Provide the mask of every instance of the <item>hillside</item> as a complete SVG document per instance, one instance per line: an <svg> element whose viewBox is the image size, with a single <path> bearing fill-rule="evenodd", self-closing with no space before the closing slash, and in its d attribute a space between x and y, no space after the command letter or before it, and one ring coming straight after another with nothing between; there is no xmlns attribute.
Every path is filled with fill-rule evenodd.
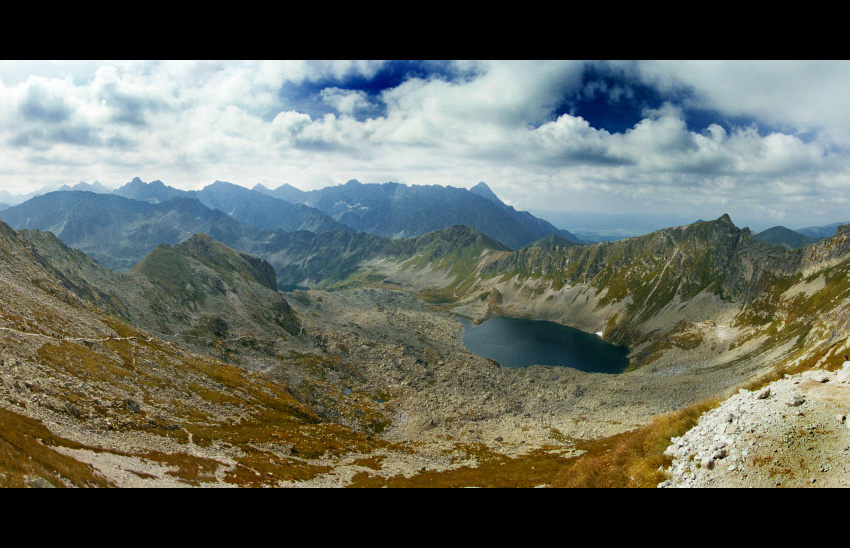
<svg viewBox="0 0 850 548"><path fill-rule="evenodd" d="M366 435L322 419L295 398L284 384L184 350L103 313L67 289L54 273L43 268L8 225L0 223L0 364L0 391L2 395L0 419L0 485L8 487L117 485L138 486L242 485L247 486L272 485L314 477L326 469L303 461L330 451L342 453L380 447L381 443L368 440Z"/></svg>
<svg viewBox="0 0 850 548"><path fill-rule="evenodd" d="M199 351L220 355L235 343L253 353L267 351L275 346L264 342L298 335L301 325L286 301L276 290L274 269L267 262L229 248L204 235L197 235L173 248L165 244L156 248L128 273L117 273L107 270L81 252L68 248L50 232L21 230L18 238L35 261L52 274L62 286L93 305L138 327L165 339L192 344Z"/></svg>
<svg viewBox="0 0 850 548"><path fill-rule="evenodd" d="M263 254L278 270L278 282L281 287L305 286L310 288L337 289L356 287L384 281L394 274L398 276L407 271L440 270L453 273L451 280L461 275L469 276L478 256L492 252L508 252L506 247L472 228L457 226L435 231L419 237L391 239L365 233L352 234L341 232L314 234L302 231L295 233L276 232L263 249ZM397 286L399 281L388 280Z"/></svg>

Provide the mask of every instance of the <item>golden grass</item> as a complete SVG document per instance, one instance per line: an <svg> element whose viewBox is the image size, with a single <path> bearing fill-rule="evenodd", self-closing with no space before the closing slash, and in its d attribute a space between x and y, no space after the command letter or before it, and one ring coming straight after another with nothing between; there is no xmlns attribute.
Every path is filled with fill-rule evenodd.
<svg viewBox="0 0 850 548"><path fill-rule="evenodd" d="M646 427L598 440L579 443L578 448L586 452L560 471L550 486L565 488L617 488L634 487L653 488L668 478L659 468L669 466L672 460L663 454L673 437L680 436L696 425L701 414L718 406L721 400L713 399L697 403L677 411L655 417Z"/></svg>
<svg viewBox="0 0 850 548"><path fill-rule="evenodd" d="M475 458L476 466L463 466L453 470L441 471L423 469L411 477L397 476L387 478L367 472L361 472L353 477L350 487L357 488L375 488L379 487L400 488L448 488L471 487L494 488L527 488L550 484L563 468L566 461L563 455L564 446L554 446L537 449L521 457L513 458L493 452L480 444L456 445L455 450L462 452L466 458Z"/></svg>
<svg viewBox="0 0 850 548"><path fill-rule="evenodd" d="M75 444L52 435L40 422L0 408L0 487L7 488L26 487L25 476L42 478L55 487L63 487L68 483L77 487L111 487L107 481L95 473L92 467L65 456L52 449L47 445L71 446Z"/></svg>

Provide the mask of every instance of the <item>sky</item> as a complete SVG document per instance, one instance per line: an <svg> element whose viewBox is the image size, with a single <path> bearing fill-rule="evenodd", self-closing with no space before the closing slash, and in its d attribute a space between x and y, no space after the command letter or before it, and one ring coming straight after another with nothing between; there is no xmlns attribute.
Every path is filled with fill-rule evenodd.
<svg viewBox="0 0 850 548"><path fill-rule="evenodd" d="M798 228L850 220L850 99L850 61L554 61L0 61L0 202L12 200L9 196L96 180L113 189L138 177L190 191L221 180L251 188L259 182L270 189L286 183L307 191L356 179L364 183L393 182L470 188L483 180L504 201L521 210L664 214L706 219L729 213L736 225L760 230L777 225Z"/></svg>

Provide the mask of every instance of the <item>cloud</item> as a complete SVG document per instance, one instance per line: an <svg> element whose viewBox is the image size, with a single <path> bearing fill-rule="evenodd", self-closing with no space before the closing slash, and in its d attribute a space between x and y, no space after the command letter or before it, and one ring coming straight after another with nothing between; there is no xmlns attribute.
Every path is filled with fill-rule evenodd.
<svg viewBox="0 0 850 548"><path fill-rule="evenodd" d="M73 112L73 108L68 104L63 96L39 80L34 80L32 84L28 86L19 107L21 114L26 121L39 121L53 124L64 122L69 119Z"/></svg>
<svg viewBox="0 0 850 548"><path fill-rule="evenodd" d="M321 99L340 113L346 115L353 115L359 112L374 109L374 105L369 101L368 96L363 90L346 90L335 87L324 88L320 93Z"/></svg>
<svg viewBox="0 0 850 548"><path fill-rule="evenodd" d="M174 186L197 187L221 178L249 186L261 181L270 186L285 181L305 189L356 178L370 183L402 178L412 183L471 186L484 179L500 196L520 207L589 209L735 205L768 215L795 211L788 204L808 199L829 209L847 191L850 109L845 97L850 78L850 63L640 62L517 61L505 62L399 63L379 61L148 62L134 61L114 63L0 63L0 160L7 175L0 176L0 189L20 181L57 180L65 164L67 182L96 179L121 185L146 167L151 179L169 180ZM593 108L611 108L607 119L627 114L629 122L609 131L603 117L582 117L575 106L591 99ZM303 94L295 100L286 93L294 89Z"/></svg>

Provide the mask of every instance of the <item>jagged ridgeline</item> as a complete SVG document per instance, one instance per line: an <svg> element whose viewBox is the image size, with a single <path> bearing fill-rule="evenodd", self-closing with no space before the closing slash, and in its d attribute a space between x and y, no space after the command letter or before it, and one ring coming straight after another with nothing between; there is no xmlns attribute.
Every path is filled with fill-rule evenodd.
<svg viewBox="0 0 850 548"><path fill-rule="evenodd" d="M255 187L256 191L316 208L339 222L364 232L392 238L414 237L451 226L460 225L470 226L513 249L517 248L554 233L573 242L580 241L574 235L530 214L504 204L483 182L470 189L433 185L406 185L397 183L365 184L352 180L344 184L307 192L303 192L286 185L273 191L260 186Z"/></svg>
<svg viewBox="0 0 850 548"><path fill-rule="evenodd" d="M285 230L289 231L304 230L315 232L334 230L354 231L354 229L335 221L327 215L313 208L300 204L295 204L266 196L235 184L218 181L198 191L184 191L165 185L160 181L145 183L137 178L113 192L119 196L156 204L168 201L176 197L195 198L209 208L224 212L238 221L251 227L266 230Z"/></svg>

